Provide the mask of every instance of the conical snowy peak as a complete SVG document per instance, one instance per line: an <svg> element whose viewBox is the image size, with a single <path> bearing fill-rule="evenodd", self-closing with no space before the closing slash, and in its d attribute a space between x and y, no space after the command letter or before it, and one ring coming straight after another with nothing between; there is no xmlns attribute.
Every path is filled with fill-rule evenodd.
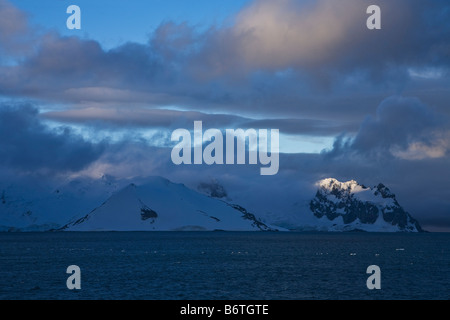
<svg viewBox="0 0 450 320"><path fill-rule="evenodd" d="M159 177L151 177L144 184L140 185L131 184L110 197L106 202L86 215L64 226L62 230L71 231L174 231L181 230L204 231L218 230L239 231L263 231L274 230L245 209L199 193L188 188L181 184L176 184Z"/></svg>
<svg viewBox="0 0 450 320"><path fill-rule="evenodd" d="M399 231L408 232L420 232L422 230L418 222L414 219L399 205L394 194L385 186L381 183L373 188L369 188L359 184L355 181L341 182L335 179L330 178L322 180L317 183L318 189L316 194L309 204L310 209L316 218L321 219L321 225L328 220L330 230L354 230L377 231L395 232Z"/></svg>

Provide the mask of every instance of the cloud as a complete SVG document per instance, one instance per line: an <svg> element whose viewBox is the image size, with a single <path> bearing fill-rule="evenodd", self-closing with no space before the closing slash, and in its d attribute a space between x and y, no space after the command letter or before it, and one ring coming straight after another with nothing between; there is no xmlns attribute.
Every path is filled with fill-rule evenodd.
<svg viewBox="0 0 450 320"><path fill-rule="evenodd" d="M435 1L431 5L421 0L377 1L382 10L382 29L374 32L366 29L367 3L356 0L335 1L331 0L304 1L286 0L274 1L268 0L254 1L235 17L235 24L230 27L210 32L204 44L204 51L200 51L200 60L212 75L228 73L250 73L260 69L275 71L293 68L301 73L306 73L318 78L351 77L358 73L367 73L372 79L385 80L387 75L393 76L389 69L397 68L396 73L402 72L406 78L404 66L422 66L430 64L448 67L448 40L445 36L450 29L448 5L445 1Z"/></svg>
<svg viewBox="0 0 450 320"><path fill-rule="evenodd" d="M81 170L99 158L103 152L105 147L103 144L93 144L83 139L75 134L68 128L61 128L57 131L51 130L42 124L38 117L38 110L34 107L30 105L6 105L4 104L0 106L0 165L19 173L33 174L38 173L55 174Z"/></svg>
<svg viewBox="0 0 450 320"><path fill-rule="evenodd" d="M361 6L354 1L332 1L302 2L286 0L276 1L261 0L254 2L237 15L235 25L225 32L226 45L231 48L236 48L235 57L246 70L259 68L277 70L293 67L317 66L336 55L335 49L347 38L349 29L356 27Z"/></svg>
<svg viewBox="0 0 450 320"><path fill-rule="evenodd" d="M444 115L439 114L416 98L395 96L386 99L378 107L375 116L368 116L361 125L360 129L354 138L345 140L345 136L336 139L335 148L329 153L334 156L344 153L354 153L367 157L388 157L392 156L407 160L420 160L428 158L441 158L447 156L450 149L450 132L449 119Z"/></svg>
<svg viewBox="0 0 450 320"><path fill-rule="evenodd" d="M36 49L36 53L31 55L22 64L11 66L3 66L2 71L3 75L0 79L2 86L1 92L5 94L18 95L23 95L51 100L77 102L89 99L96 101L102 96L102 102L115 97L120 101L126 99L133 101L132 94L147 86L155 76L157 67L155 63L147 53L147 49L144 45L134 44L127 44L110 51L105 52L95 40L84 40L74 37L61 37L56 34L45 34ZM148 99L149 95L141 93L141 97ZM113 92L112 98L108 96Z"/></svg>
<svg viewBox="0 0 450 320"><path fill-rule="evenodd" d="M21 55L28 52L32 47L33 33L28 24L28 18L26 14L18 9L9 2L5 0L0 0L0 52L4 55Z"/></svg>
<svg viewBox="0 0 450 320"><path fill-rule="evenodd" d="M201 112L158 109L97 107L92 107L69 110L44 112L40 114L42 118L69 124L81 124L94 126L116 127L126 129L141 128L167 130L174 130L180 128L192 129L194 121L202 121L205 128L217 128L221 129L234 128L240 128L247 129L251 128L262 129L278 129L285 134L297 134L315 136L332 136L342 132L356 132L358 128L350 123L340 122L330 123L329 121L313 119L252 119L240 116L227 114L209 114Z"/></svg>
<svg viewBox="0 0 450 320"><path fill-rule="evenodd" d="M43 117L61 122L76 123L83 123L96 125L100 122L106 125L111 125L126 128L159 128L172 129L193 127L194 121L203 121L208 127L228 127L245 120L245 118L230 115L220 114L214 115L191 111L183 111L160 109L126 108L102 108L93 107L89 108L51 112L46 112L42 114Z"/></svg>
<svg viewBox="0 0 450 320"><path fill-rule="evenodd" d="M255 0L230 19L231 23L201 30L186 23L163 22L151 35L148 44L128 43L110 50L104 50L97 41L41 32L28 55L18 57L14 64L0 64L0 93L9 96L25 97L66 104L65 108L99 106L161 108L176 105L185 110L220 113L227 111L250 117L267 115L303 119L319 118L326 120L353 119L353 127L386 96L407 90L427 101L434 99L434 103L445 111L445 101L429 94L429 86L440 91L439 97L450 96L449 59L450 40L447 35L450 29L448 2L439 0L428 3L418 0L378 1L383 10L383 30L369 31L365 26L365 2L354 0L279 1ZM27 28L26 20L17 27L3 27L6 41L20 38L13 32ZM429 74L430 69L439 79L416 76Z"/></svg>
<svg viewBox="0 0 450 320"><path fill-rule="evenodd" d="M431 146L420 142L414 142L410 144L406 150L402 150L401 148L397 148L391 149L392 154L397 157L402 159L409 160L422 160L428 158L434 159L435 158L441 158L445 156L448 150L450 150L450 137L447 133L446 137L441 138L436 141Z"/></svg>
<svg viewBox="0 0 450 320"><path fill-rule="evenodd" d="M326 120L314 119L285 119L280 119L250 120L244 123L244 128L269 128L278 129L284 134L317 136L326 136L324 137L334 136L342 132L355 132L358 128L350 122L340 121L331 122Z"/></svg>

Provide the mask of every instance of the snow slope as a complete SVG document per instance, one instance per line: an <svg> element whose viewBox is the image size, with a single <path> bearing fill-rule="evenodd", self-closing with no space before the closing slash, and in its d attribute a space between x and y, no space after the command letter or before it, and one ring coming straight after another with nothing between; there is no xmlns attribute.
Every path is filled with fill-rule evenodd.
<svg viewBox="0 0 450 320"><path fill-rule="evenodd" d="M209 231L216 230L239 231L266 231L275 229L263 223L243 208L236 205L232 205L220 200L206 196L190 189L181 184L176 184L160 177L150 177L144 185L131 184L110 197L107 201L86 215L64 226L61 230L70 231Z"/></svg>
<svg viewBox="0 0 450 320"><path fill-rule="evenodd" d="M73 179L60 184L56 186L43 185L35 181L31 181L0 184L0 231L45 231L58 228L67 223L70 219L90 211L94 208L99 205L120 187L120 183L108 176L104 176L99 179L93 179L85 177Z"/></svg>

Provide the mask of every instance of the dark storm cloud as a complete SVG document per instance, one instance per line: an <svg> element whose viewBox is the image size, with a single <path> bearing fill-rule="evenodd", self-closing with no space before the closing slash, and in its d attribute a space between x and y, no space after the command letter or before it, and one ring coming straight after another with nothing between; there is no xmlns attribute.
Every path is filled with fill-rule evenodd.
<svg viewBox="0 0 450 320"><path fill-rule="evenodd" d="M0 165L9 168L9 170L26 173L57 173L75 171L81 170L99 158L105 148L102 144L96 145L86 141L66 128L58 132L50 130L39 121L37 109L29 105L8 105L2 104L0 107Z"/></svg>
<svg viewBox="0 0 450 320"><path fill-rule="evenodd" d="M367 3L355 0L322 0L301 2L290 0L274 1L260 0L252 2L235 16L232 24L201 31L184 23L164 22L151 36L147 44L130 43L106 51L95 41L49 34L40 37L32 53L18 63L0 66L0 94L24 96L87 107L91 103L116 106L119 102L124 106L140 104L149 107L180 106L185 110L242 113L248 115L273 115L306 119L318 117L323 120L353 118L353 126L374 109L379 102L387 96L406 90L423 98L430 90L423 90L430 82L439 83L443 95L448 95L450 39L449 4L445 0L426 1L420 0L376 1L382 9L382 30L370 31L365 27ZM0 40L7 47L11 37L7 36ZM5 34L14 34L4 26ZM442 107L445 102L441 100L435 103Z"/></svg>
<svg viewBox="0 0 450 320"><path fill-rule="evenodd" d="M399 97L390 97L382 102L378 107L375 116L368 116L363 122L354 140L341 135L336 141L334 147L329 156L338 156L343 154L354 153L361 156L374 158L383 157L395 157L407 160L419 160L429 158L440 158L448 156L450 148L450 123L448 117L438 113L417 98Z"/></svg>
<svg viewBox="0 0 450 320"><path fill-rule="evenodd" d="M137 44L127 44L110 51L105 52L96 41L79 39L75 37L61 37L55 34L47 34L42 39L35 53L21 64L13 66L5 66L1 69L2 75L0 92L5 94L24 95L53 100L77 102L88 99L92 101L109 101L113 99L117 101L133 101L137 98L142 98L143 92L133 99L133 93L152 83L158 71L157 63L152 60L146 46ZM130 91L130 88L137 88ZM150 100L148 96L144 98Z"/></svg>

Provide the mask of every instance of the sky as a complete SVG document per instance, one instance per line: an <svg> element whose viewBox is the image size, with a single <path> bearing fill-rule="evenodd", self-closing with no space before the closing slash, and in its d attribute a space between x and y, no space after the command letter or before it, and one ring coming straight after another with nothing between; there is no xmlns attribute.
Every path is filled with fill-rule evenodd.
<svg viewBox="0 0 450 320"><path fill-rule="evenodd" d="M123 178L151 175L163 175L175 181L194 185L208 179L217 179L231 189L243 189L266 193L270 184L276 197L271 202L287 197L293 201L320 179L330 177L346 181L353 179L370 186L383 182L398 196L398 200L427 230L450 231L450 106L450 4L445 0L377 0L373 1L357 0L253 0L213 1L200 0L104 1L0 0L0 174L9 177L38 175L48 180L83 175L95 177L108 174ZM280 129L280 172L274 177L260 177L253 166L236 167L220 166L203 167L175 166L170 162L171 132L178 128L192 129L194 120L202 120L205 128ZM366 8L375 3L382 9L382 30L368 30ZM67 6L75 4L81 8L81 30L67 30Z"/></svg>
<svg viewBox="0 0 450 320"><path fill-rule="evenodd" d="M142 43L146 43L150 34L164 21L173 21L177 23L188 22L201 28L206 28L211 25L225 23L228 18L238 12L249 1L245 0L213 1L203 0L188 1L178 0L150 0L146 1L134 0L125 5L122 1L99 0L95 1L83 0L78 1L64 0L56 1L46 0L37 2L32 0L20 0L11 2L26 13L33 24L49 29L57 30L61 34L67 36L79 36L96 40L100 42L103 48L110 49L130 41ZM66 29L66 20L68 16L66 12L67 7L72 4L78 5L82 10L83 23L81 32Z"/></svg>

